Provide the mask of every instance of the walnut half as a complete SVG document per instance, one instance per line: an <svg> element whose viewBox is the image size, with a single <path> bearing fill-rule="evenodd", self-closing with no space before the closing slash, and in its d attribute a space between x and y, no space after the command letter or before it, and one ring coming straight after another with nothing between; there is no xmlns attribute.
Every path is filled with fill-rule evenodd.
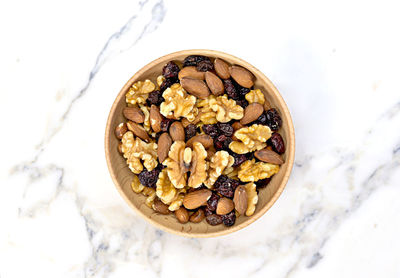
<svg viewBox="0 0 400 278"><path fill-rule="evenodd" d="M239 168L238 174L238 178L243 182L254 182L259 180L268 178L275 174L279 171L279 165L261 162L256 162L253 158L252 160L248 160L241 164Z"/></svg>
<svg viewBox="0 0 400 278"><path fill-rule="evenodd" d="M257 150L262 149L266 147L266 142L271 136L271 131L269 127L262 125L254 124L251 126L242 128L236 131L234 134L235 137L241 141L234 141L230 143L229 148L234 152L239 154L243 154Z"/></svg>
<svg viewBox="0 0 400 278"><path fill-rule="evenodd" d="M212 156L209 167L209 171L208 178L204 183L207 187L211 189L218 178L224 171L226 168L230 168L232 166L234 162L234 158L226 151L218 151Z"/></svg>
<svg viewBox="0 0 400 278"><path fill-rule="evenodd" d="M209 104L211 108L215 113L216 111L216 118L218 122L226 123L233 119L240 120L243 116L244 111L242 107L236 104L236 101L232 99L228 99L226 94L225 95L210 99Z"/></svg>
<svg viewBox="0 0 400 278"><path fill-rule="evenodd" d="M143 82L144 81L139 81L133 84L133 85L130 89L126 94L126 102L129 104L144 104L150 92L154 91L155 87L154 83L147 79Z"/></svg>

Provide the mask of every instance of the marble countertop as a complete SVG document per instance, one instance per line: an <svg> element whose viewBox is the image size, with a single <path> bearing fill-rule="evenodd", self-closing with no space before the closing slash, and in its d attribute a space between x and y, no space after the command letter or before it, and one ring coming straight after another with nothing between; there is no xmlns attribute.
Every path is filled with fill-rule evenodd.
<svg viewBox="0 0 400 278"><path fill-rule="evenodd" d="M0 26L3 40L0 44L0 115L2 130L0 149L0 277L194 277L359 277L400 277L400 216L399 187L400 175L400 63L398 27L400 23L395 1L247 1L176 1L168 0L124 1L22 1L3 2L0 12ZM239 232L218 238L202 239L184 238L158 230L143 220L131 210L118 194L109 175L104 156L104 129L110 107L121 87L137 70L153 59L174 51L193 48L216 49L241 57L264 72L277 86L291 111L296 131L296 159L292 174L285 190L274 206L259 220Z"/></svg>

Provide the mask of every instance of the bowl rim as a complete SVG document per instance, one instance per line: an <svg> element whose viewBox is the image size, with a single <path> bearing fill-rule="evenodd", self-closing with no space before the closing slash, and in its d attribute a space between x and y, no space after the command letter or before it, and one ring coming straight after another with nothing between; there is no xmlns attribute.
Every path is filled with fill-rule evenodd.
<svg viewBox="0 0 400 278"><path fill-rule="evenodd" d="M202 49L189 49L174 52L164 55L150 62L137 71L125 84L119 92L112 105L107 119L105 133L105 155L108 169L113 182L119 193L132 209L143 218L154 226L164 231L181 236L193 238L204 238L222 236L241 230L257 220L267 212L281 195L287 183L293 168L295 153L295 138L294 127L291 115L286 103L274 84L259 70L255 67L247 62L233 55L216 50ZM232 226L227 229L215 232L199 233L192 233L175 230L159 223L145 214L133 204L130 201L123 191L119 183L111 165L110 144L110 136L114 136L114 132L110 132L112 119L113 119L117 109L116 108L122 96L131 85L136 76L142 74L168 57L172 58L179 55L206 55L216 56L222 59L227 57L238 61L240 65L259 75L272 91L281 107L280 110L287 115L287 120L288 134L290 138L289 143L285 146L288 153L286 161L287 165L287 169L277 190L272 196L270 200L256 213L240 224Z"/></svg>

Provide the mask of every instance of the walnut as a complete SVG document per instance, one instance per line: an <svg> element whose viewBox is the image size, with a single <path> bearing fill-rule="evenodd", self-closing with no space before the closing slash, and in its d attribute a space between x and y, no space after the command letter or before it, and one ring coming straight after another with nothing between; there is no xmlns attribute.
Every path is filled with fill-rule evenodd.
<svg viewBox="0 0 400 278"><path fill-rule="evenodd" d="M156 190L153 188L148 187L144 187L142 194L147 197L145 201L145 204L150 208L152 208L152 206L156 197Z"/></svg>
<svg viewBox="0 0 400 278"><path fill-rule="evenodd" d="M150 113L148 107L143 105L139 105L140 108L144 114L145 118L143 124L144 129L149 133L151 132L150 117Z"/></svg>
<svg viewBox="0 0 400 278"><path fill-rule="evenodd" d="M226 94L222 96L217 97L214 99L210 99L209 104L211 108L215 113L216 111L216 118L218 122L226 123L233 119L239 120L243 117L244 111L242 107L236 104L236 101L232 99L228 99Z"/></svg>
<svg viewBox="0 0 400 278"><path fill-rule="evenodd" d="M183 188L187 185L190 187L197 188L206 180L207 176L207 166L206 161L207 153L203 145L198 142L194 142L192 149L186 146L186 144L182 141L175 141L172 145L168 154L168 158L164 160L163 164L167 166L167 172L170 180L174 187L179 188ZM187 174L190 170L190 176L187 182Z"/></svg>
<svg viewBox="0 0 400 278"><path fill-rule="evenodd" d="M253 160L248 160L243 163L239 166L238 175L239 179L243 182L254 182L259 180L268 178L275 174L279 171L279 165L261 162L255 162L255 159L251 159Z"/></svg>
<svg viewBox="0 0 400 278"><path fill-rule="evenodd" d="M223 172L226 168L231 168L234 162L234 157L230 156L228 152L224 151L218 151L212 157L210 161L209 167L208 178L204 183L208 188L212 188L215 182L218 178Z"/></svg>
<svg viewBox="0 0 400 278"><path fill-rule="evenodd" d="M153 170L158 164L157 159L157 144L153 142L149 143L144 142L138 137L134 138L133 134L130 130L123 135L122 141L122 146L121 148L124 156L127 160L127 164L133 173L138 174L143 170L143 166L149 171ZM143 165L142 164L141 160L143 161Z"/></svg>
<svg viewBox="0 0 400 278"><path fill-rule="evenodd" d="M216 114L211 108L210 104L210 100L214 100L217 98L213 95L211 95L207 97L209 98L203 99L199 99L196 105L199 110L199 116L201 123L206 124L215 124L217 123Z"/></svg>
<svg viewBox="0 0 400 278"><path fill-rule="evenodd" d="M234 132L234 137L241 141L234 141L230 143L229 148L234 152L239 154L243 154L257 150L263 149L266 145L266 141L271 137L271 131L269 127L262 125L254 124L251 126L242 128Z"/></svg>
<svg viewBox="0 0 400 278"><path fill-rule="evenodd" d="M256 102L262 104L266 103L265 102L265 98L264 95L261 91L260 89L255 89L257 90L252 90L248 93L245 96L246 100L250 103L249 104Z"/></svg>
<svg viewBox="0 0 400 278"><path fill-rule="evenodd" d="M161 103L160 108L160 112L163 116L171 118L172 117L178 119L181 117L187 118L189 121L193 121L197 115L198 110L195 106L196 101L196 97L192 95L188 95L184 89L183 89L179 83L174 84L163 92L163 96L165 101Z"/></svg>
<svg viewBox="0 0 400 278"><path fill-rule="evenodd" d="M258 202L258 197L256 189L256 185L253 183L249 183L245 185L245 189L247 194L247 208L245 214L246 216L250 216L254 214L255 209Z"/></svg>
<svg viewBox="0 0 400 278"><path fill-rule="evenodd" d="M138 193L142 192L145 187L140 183L139 178L135 175L134 174L133 179L131 185L132 190L136 193Z"/></svg>
<svg viewBox="0 0 400 278"><path fill-rule="evenodd" d="M160 173L156 184L156 193L159 198L163 203L168 204L169 204L176 198L177 192L176 188L173 186L169 178L167 173L167 169L163 169Z"/></svg>
<svg viewBox="0 0 400 278"><path fill-rule="evenodd" d="M238 180L239 179L238 176L238 168L236 168L230 167L226 169L223 174L232 179Z"/></svg>
<svg viewBox="0 0 400 278"><path fill-rule="evenodd" d="M179 209L182 206L184 197L186 192L186 189L179 189L177 194L175 198L172 201L168 208L171 211L175 211Z"/></svg>
<svg viewBox="0 0 400 278"><path fill-rule="evenodd" d="M166 80L164 76L162 75L161 75L157 77L156 81L158 88L160 87L162 83Z"/></svg>
<svg viewBox="0 0 400 278"><path fill-rule="evenodd" d="M126 102L129 104L144 104L150 92L154 91L155 87L155 84L150 81L148 79L143 82L144 81L139 81L133 84L133 85L130 89L126 94Z"/></svg>

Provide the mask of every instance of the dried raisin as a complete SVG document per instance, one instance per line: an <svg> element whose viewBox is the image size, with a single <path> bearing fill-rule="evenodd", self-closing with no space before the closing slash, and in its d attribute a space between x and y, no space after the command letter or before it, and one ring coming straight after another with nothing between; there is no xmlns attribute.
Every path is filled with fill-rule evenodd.
<svg viewBox="0 0 400 278"><path fill-rule="evenodd" d="M278 112L275 108L271 108L273 109L269 109L266 113L267 121L267 125L272 129L270 130L276 131L280 128L282 124L282 120Z"/></svg>
<svg viewBox="0 0 400 278"><path fill-rule="evenodd" d="M229 213L221 216L222 220L222 221L224 224L224 225L229 227L230 226L234 225L236 218L235 212L233 211L232 211Z"/></svg>
<svg viewBox="0 0 400 278"><path fill-rule="evenodd" d="M201 61L197 64L196 69L201 72L204 72L209 71L214 69L214 65L213 64L209 59L204 59L206 60Z"/></svg>
<svg viewBox="0 0 400 278"><path fill-rule="evenodd" d="M162 74L165 78L177 78L180 70L179 66L175 63L171 61L170 61L163 67Z"/></svg>
<svg viewBox="0 0 400 278"><path fill-rule="evenodd" d="M279 133L273 133L271 136L271 137L268 142L270 143L274 151L280 154L283 154L285 151L285 145L283 139Z"/></svg>
<svg viewBox="0 0 400 278"><path fill-rule="evenodd" d="M212 215L208 215L206 218L207 223L213 226L218 225L222 223L222 217L216 214L210 214Z"/></svg>

